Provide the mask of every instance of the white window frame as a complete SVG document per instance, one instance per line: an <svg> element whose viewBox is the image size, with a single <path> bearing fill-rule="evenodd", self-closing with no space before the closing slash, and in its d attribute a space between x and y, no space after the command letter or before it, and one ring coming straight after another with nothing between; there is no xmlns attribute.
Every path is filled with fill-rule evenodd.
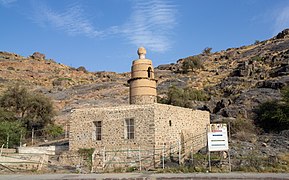
<svg viewBox="0 0 289 180"><path fill-rule="evenodd" d="M135 139L135 119L133 118L126 118L124 122L124 139L130 140L131 139Z"/></svg>

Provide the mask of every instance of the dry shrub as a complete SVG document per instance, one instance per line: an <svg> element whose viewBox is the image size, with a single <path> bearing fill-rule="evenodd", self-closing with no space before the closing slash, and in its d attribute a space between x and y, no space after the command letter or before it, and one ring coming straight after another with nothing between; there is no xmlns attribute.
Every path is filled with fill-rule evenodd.
<svg viewBox="0 0 289 180"><path fill-rule="evenodd" d="M240 132L236 132L233 137L234 137L239 140L244 141L249 141L253 143L255 143L257 141L257 137L256 134L250 133L243 131L238 131Z"/></svg>
<svg viewBox="0 0 289 180"><path fill-rule="evenodd" d="M258 130L254 124L252 120L239 117L232 121L228 121L230 122L230 129L232 136L233 137L239 140L245 141L245 140L253 142L253 143L256 142L257 138L256 134L258 133Z"/></svg>

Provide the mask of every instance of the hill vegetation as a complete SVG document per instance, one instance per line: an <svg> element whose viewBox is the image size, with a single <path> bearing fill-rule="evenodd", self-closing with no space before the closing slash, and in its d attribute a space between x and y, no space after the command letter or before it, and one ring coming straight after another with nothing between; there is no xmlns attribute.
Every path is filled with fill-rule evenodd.
<svg viewBox="0 0 289 180"><path fill-rule="evenodd" d="M289 113L288 105L289 67L289 29L286 29L270 39L261 41L255 41L250 45L234 48L230 48L217 52L212 52L212 48L206 48L199 54L181 58L174 63L160 65L155 68L155 76L158 81L157 87L159 102L179 106L209 111L211 115L211 122L227 122L231 124L232 130L232 142L236 145L232 149L234 157L251 156L255 158L255 154L248 154L250 150L245 150L241 147L249 147L255 150L258 156L276 156L283 152L288 152L287 142L289 137L288 123ZM101 72L89 72L84 67L74 68L58 63L51 59L45 59L45 54L35 53L28 57L24 57L13 53L0 52L0 94L2 101L0 111L0 118L1 126L0 134L4 142L7 138L7 134L29 131L33 128L45 128L50 135L61 131L61 129L53 126L53 121L63 127L69 124L69 116L73 109L79 109L89 107L116 106L122 104L128 104L129 89L127 81L130 77L130 73ZM11 100L16 96L13 91L18 92L21 97L27 97ZM47 110L39 113L39 106ZM16 133L15 144L17 144L19 135ZM20 101L26 102L18 106ZM13 127L13 132L7 131ZM245 163L240 160L240 164Z"/></svg>
<svg viewBox="0 0 289 180"><path fill-rule="evenodd" d="M279 132L283 130L288 130L289 128L289 86L282 88L282 97L281 101L272 100L274 101L268 101L259 105L256 111L256 116L255 120L258 126L262 128L265 132Z"/></svg>
<svg viewBox="0 0 289 180"><path fill-rule="evenodd" d="M158 100L159 103L167 104L171 104L171 105L183 107L188 108L192 108L193 106L192 101L206 101L209 99L208 95L203 92L203 91L191 88L184 88L184 89L176 87L177 86L170 86L167 94L166 97L160 98Z"/></svg>
<svg viewBox="0 0 289 180"><path fill-rule="evenodd" d="M51 135L55 136L55 133L61 133L61 127L54 125L53 120L52 121L54 114L53 105L50 99L39 93L33 93L29 92L24 88L18 85L14 87L10 87L0 98L0 144L5 144L9 147L19 145L21 137L25 138L28 132L34 131L38 132L37 135L44 135L48 136ZM38 131L43 130L45 131Z"/></svg>

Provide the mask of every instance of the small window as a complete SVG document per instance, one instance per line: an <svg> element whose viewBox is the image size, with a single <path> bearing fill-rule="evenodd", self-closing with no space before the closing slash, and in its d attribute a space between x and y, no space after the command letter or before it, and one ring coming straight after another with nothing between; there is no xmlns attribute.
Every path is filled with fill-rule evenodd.
<svg viewBox="0 0 289 180"><path fill-rule="evenodd" d="M134 139L134 119L132 118L128 119L125 119L125 139Z"/></svg>
<svg viewBox="0 0 289 180"><path fill-rule="evenodd" d="M151 67L149 67L147 71L148 73L148 78L151 78L151 70L152 72Z"/></svg>
<svg viewBox="0 0 289 180"><path fill-rule="evenodd" d="M172 126L172 123L170 119L169 122L169 126Z"/></svg>
<svg viewBox="0 0 289 180"><path fill-rule="evenodd" d="M101 140L101 133L102 125L102 121L96 121L94 122L95 128L95 132L96 140L99 140L97 141Z"/></svg>

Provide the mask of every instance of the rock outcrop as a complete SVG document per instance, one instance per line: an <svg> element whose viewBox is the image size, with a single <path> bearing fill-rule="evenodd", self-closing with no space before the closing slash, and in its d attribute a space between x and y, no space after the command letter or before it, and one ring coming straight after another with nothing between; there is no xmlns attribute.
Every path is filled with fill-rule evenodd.
<svg viewBox="0 0 289 180"><path fill-rule="evenodd" d="M44 60L45 58L45 54L43 54L38 52L34 52L31 56L31 58L36 59Z"/></svg>
<svg viewBox="0 0 289 180"><path fill-rule="evenodd" d="M195 105L194 109L204 109L211 112L213 120L225 118L235 118L239 116L246 118L252 118L254 114L254 110L259 104L268 100L276 100L280 99L280 89L289 85L289 29L286 29L273 38L250 45L237 48L231 48L219 52L200 54L195 56L203 61L203 68L183 74L182 69L182 64L186 58L182 58L171 64L159 65L155 70L156 79L158 80L157 90L159 96L164 97L167 91L170 86L176 86L182 88L189 87L205 91L210 97L209 102L191 102ZM4 91L6 87L18 81L32 90L40 91L51 97L54 101L55 105L62 115L68 115L70 109L95 106L111 106L128 103L128 86L127 81L130 77L129 73L120 74L112 72L88 72L84 67L74 68L57 63L53 60L49 60L45 59L45 55L38 52L33 53L31 57L26 58L13 53L4 52L0 52L0 69L1 73L0 82L0 92Z"/></svg>

